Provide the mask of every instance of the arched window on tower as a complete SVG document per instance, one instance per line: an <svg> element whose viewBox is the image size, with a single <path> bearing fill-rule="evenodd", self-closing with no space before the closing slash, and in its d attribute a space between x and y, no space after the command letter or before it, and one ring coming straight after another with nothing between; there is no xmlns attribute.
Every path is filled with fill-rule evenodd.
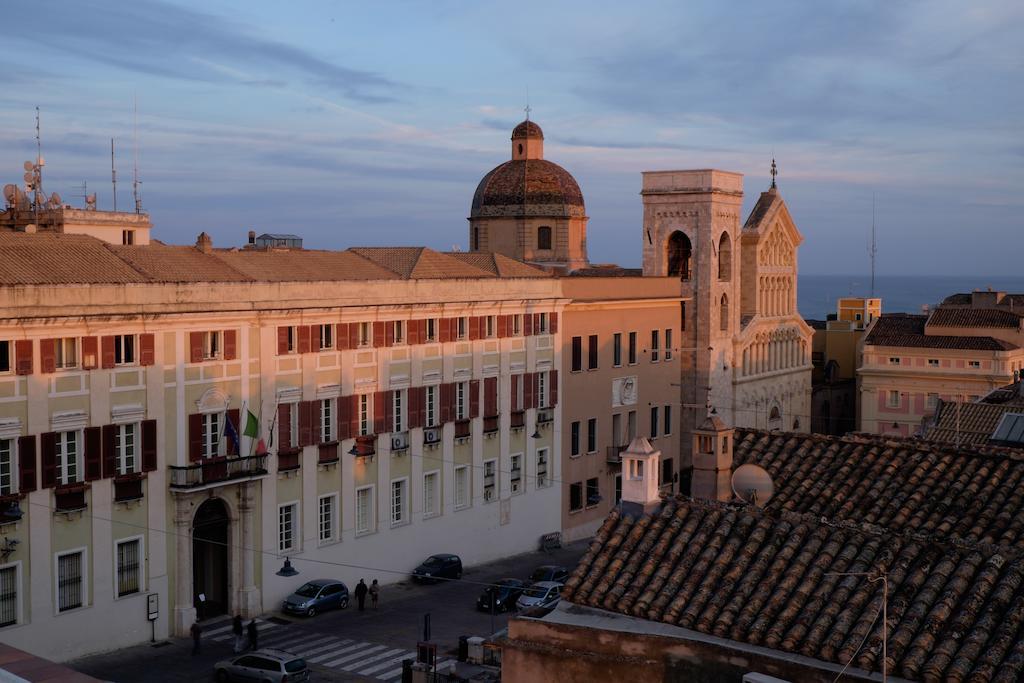
<svg viewBox="0 0 1024 683"><path fill-rule="evenodd" d="M718 279L721 281L730 281L732 268L731 263L731 240L727 232L722 233L718 247Z"/></svg>
<svg viewBox="0 0 1024 683"><path fill-rule="evenodd" d="M675 231L669 238L667 246L668 266L668 270L667 274L670 276L679 276L681 280L686 281L690 279L692 251L691 243L688 237L680 231Z"/></svg>
<svg viewBox="0 0 1024 683"><path fill-rule="evenodd" d="M480 229L478 225L473 227L472 242L471 251L478 251L480 248Z"/></svg>
<svg viewBox="0 0 1024 683"><path fill-rule="evenodd" d="M780 411L778 405L772 405L768 418L768 430L776 430L781 429L782 421Z"/></svg>
<svg viewBox="0 0 1024 683"><path fill-rule="evenodd" d="M720 302L720 331L726 331L729 329L729 303L727 295L723 293Z"/></svg>
<svg viewBox="0 0 1024 683"><path fill-rule="evenodd" d="M552 231L550 227L546 226L539 226L537 234L537 248L540 250L550 250L552 247Z"/></svg>

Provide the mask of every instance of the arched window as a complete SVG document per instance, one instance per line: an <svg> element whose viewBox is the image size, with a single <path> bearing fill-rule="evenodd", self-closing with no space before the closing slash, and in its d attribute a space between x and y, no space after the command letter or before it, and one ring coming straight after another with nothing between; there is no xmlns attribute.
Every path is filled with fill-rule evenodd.
<svg viewBox="0 0 1024 683"><path fill-rule="evenodd" d="M720 331L726 331L729 329L729 304L727 295L723 294L720 301Z"/></svg>
<svg viewBox="0 0 1024 683"><path fill-rule="evenodd" d="M473 251L478 251L480 248L480 228L474 225L472 239L473 243L471 249Z"/></svg>
<svg viewBox="0 0 1024 683"><path fill-rule="evenodd" d="M724 232L721 236L718 248L718 279L721 281L731 281L731 240L728 234Z"/></svg>
<svg viewBox="0 0 1024 683"><path fill-rule="evenodd" d="M686 281L690 280L692 249L691 242L687 236L681 232L677 231L670 236L667 246L668 266L668 276L679 276L681 280Z"/></svg>
<svg viewBox="0 0 1024 683"><path fill-rule="evenodd" d="M782 421L780 411L778 405L773 405L771 408L768 419L768 429L771 430L780 429Z"/></svg>
<svg viewBox="0 0 1024 683"><path fill-rule="evenodd" d="M550 250L552 247L552 232L550 227L546 226L542 226L538 228L537 237L537 248L541 250Z"/></svg>

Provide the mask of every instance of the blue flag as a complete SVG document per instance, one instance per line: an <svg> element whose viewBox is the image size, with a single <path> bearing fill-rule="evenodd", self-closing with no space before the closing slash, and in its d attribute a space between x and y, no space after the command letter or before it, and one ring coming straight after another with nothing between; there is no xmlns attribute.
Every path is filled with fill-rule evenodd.
<svg viewBox="0 0 1024 683"><path fill-rule="evenodd" d="M240 441L238 433L235 426L232 423L229 416L225 415L225 421L224 434L234 443L234 453L240 454Z"/></svg>

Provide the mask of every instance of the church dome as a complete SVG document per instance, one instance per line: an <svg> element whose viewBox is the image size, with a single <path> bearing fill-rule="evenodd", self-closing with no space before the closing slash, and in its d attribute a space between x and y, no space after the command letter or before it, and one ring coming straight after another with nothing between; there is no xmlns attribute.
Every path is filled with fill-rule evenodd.
<svg viewBox="0 0 1024 683"><path fill-rule="evenodd" d="M534 122L526 120L515 126L512 135L512 140L528 138L535 138L543 140L544 138L543 132L540 126Z"/></svg>

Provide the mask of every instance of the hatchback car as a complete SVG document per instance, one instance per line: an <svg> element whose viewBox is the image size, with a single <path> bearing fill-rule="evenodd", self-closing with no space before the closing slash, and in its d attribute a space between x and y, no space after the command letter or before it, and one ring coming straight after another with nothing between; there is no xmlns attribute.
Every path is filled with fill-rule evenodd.
<svg viewBox="0 0 1024 683"><path fill-rule="evenodd" d="M349 590L343 582L337 580L323 579L317 579L306 583L285 599L283 605L283 611L294 614L299 614L311 617L319 612L336 608L343 609L347 607L349 602Z"/></svg>
<svg viewBox="0 0 1024 683"><path fill-rule="evenodd" d="M550 581L562 583L566 582L570 572L569 568L563 566L549 565L543 565L536 568L529 578L530 583L535 583L543 581Z"/></svg>
<svg viewBox="0 0 1024 683"><path fill-rule="evenodd" d="M427 583L433 583L440 579L461 579L463 569L461 560L457 555L449 554L437 554L429 557L412 571L412 580Z"/></svg>
<svg viewBox="0 0 1024 683"><path fill-rule="evenodd" d="M233 681L255 681L271 683L289 683L309 681L309 670L306 663L302 658L282 650L265 648L217 662L214 671L216 680L222 683Z"/></svg>
<svg viewBox="0 0 1024 683"><path fill-rule="evenodd" d="M492 608L496 612L508 611L514 608L517 600L527 586L526 582L513 578L507 578L496 581L494 585L486 587L476 602L478 610L489 612Z"/></svg>
<svg viewBox="0 0 1024 683"><path fill-rule="evenodd" d="M526 609L536 607L552 607L557 604L560 599L560 594L563 584L551 581L541 581L534 584L527 588L517 600L516 604L519 609Z"/></svg>

